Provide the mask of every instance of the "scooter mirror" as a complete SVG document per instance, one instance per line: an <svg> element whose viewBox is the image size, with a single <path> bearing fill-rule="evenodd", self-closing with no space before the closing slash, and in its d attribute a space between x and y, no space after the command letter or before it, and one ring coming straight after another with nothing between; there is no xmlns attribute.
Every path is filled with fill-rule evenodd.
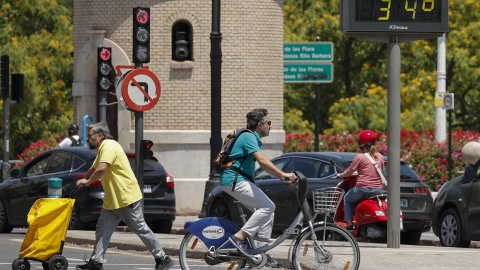
<svg viewBox="0 0 480 270"><path fill-rule="evenodd" d="M336 162L332 157L329 161L329 162L332 166L336 166Z"/></svg>

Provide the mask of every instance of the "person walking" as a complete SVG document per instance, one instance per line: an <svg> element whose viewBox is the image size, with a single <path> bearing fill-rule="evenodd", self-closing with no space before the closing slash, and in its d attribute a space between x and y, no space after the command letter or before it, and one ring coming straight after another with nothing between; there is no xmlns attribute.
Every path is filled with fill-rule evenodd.
<svg viewBox="0 0 480 270"><path fill-rule="evenodd" d="M376 140L377 138L374 132L369 130L365 130L360 133L357 141L362 153L355 156L349 168L342 173L338 173L336 177L345 178L349 176L354 172L357 171L358 175L356 183L346 194L344 198L345 219L347 223L346 229L351 230L354 228L353 218L354 212L354 203L364 196L365 194L375 190L381 190L385 185L375 166L372 161L375 161L381 171L383 171L385 161L383 155L380 154L375 146Z"/></svg>
<svg viewBox="0 0 480 270"><path fill-rule="evenodd" d="M296 181L296 177L294 173L286 173L277 168L269 159L265 157L261 151L262 145L261 138L268 136L271 128L271 119L267 109L254 109L246 115L247 121L247 128L253 132L243 132L237 139L231 151L230 156L236 160L234 164L223 172L220 178L221 189L237 200L254 213L241 229L229 238L230 242L242 253L248 254L245 239L248 235L253 236L257 235L261 238L268 239L271 237L274 218L275 204L252 182L252 178L255 172L255 160L259 163L260 167L270 174L290 185L294 185ZM267 265L277 267L278 263L269 256L268 258ZM237 178L236 183L234 184L236 176Z"/></svg>
<svg viewBox="0 0 480 270"><path fill-rule="evenodd" d="M67 137L60 142L58 146L60 148L75 146L80 146L81 144L80 138L78 134L79 128L77 124L73 123L71 124L69 124L67 128L68 133L68 137Z"/></svg>
<svg viewBox="0 0 480 270"><path fill-rule="evenodd" d="M175 264L164 252L158 240L152 231L147 225L144 219L141 203L142 198L142 194L139 186L126 155L121 145L113 139L106 122L100 122L87 126L87 142L90 149L96 149L98 153L92 166L87 172L84 179L79 180L75 183L77 187L88 186L100 178L105 194L103 200L103 207L96 228L94 248L90 260L84 265L78 265L75 269L86 269L103 270L104 257L112 235L121 220L138 236L151 252L156 262L155 270L169 269Z"/></svg>

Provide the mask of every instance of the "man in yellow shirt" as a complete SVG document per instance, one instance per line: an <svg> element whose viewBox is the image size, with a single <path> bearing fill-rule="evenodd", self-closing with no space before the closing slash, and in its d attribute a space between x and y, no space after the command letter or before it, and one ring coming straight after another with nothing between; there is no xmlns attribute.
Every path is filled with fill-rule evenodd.
<svg viewBox="0 0 480 270"><path fill-rule="evenodd" d="M112 235L121 220L130 228L132 232L136 233L151 252L155 259L156 263L155 270L165 270L171 268L175 263L166 255L151 229L147 225L144 219L143 212L141 205L142 194L136 178L132 170L127 157L121 145L112 139L113 138L106 123L102 122L87 126L87 137L86 139L90 149L95 149L99 152L92 166L85 175L85 179L77 180L76 187L88 186L100 178L104 191L103 207L96 228L96 238L92 255L88 263L84 265L78 265L75 269L84 269L103 270L104 257Z"/></svg>

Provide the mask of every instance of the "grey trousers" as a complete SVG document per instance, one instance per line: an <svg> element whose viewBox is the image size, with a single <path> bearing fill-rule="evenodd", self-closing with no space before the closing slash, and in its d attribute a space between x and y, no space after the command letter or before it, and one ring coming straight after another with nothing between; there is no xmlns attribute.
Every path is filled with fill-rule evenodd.
<svg viewBox="0 0 480 270"><path fill-rule="evenodd" d="M143 242L151 252L154 258L164 259L165 254L158 240L152 231L145 222L140 201L138 201L130 205L122 208L112 210L102 209L99 219L96 226L96 238L93 252L91 256L91 260L101 263L105 262L104 256L109 245L112 234L120 222L121 220L129 227L131 231L138 235Z"/></svg>
<svg viewBox="0 0 480 270"><path fill-rule="evenodd" d="M240 202L240 203L253 212L252 216L250 218L242 228L242 230L251 236L257 236L268 239L271 237L274 218L275 204L266 196L264 192L253 183L249 181L242 181L237 183L233 192L232 193L231 186L221 186L222 190ZM263 246L259 242L259 246Z"/></svg>

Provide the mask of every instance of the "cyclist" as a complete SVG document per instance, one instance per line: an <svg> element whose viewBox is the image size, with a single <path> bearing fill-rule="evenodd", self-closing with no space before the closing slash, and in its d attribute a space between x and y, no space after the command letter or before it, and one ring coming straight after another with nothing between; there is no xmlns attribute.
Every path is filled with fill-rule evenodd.
<svg viewBox="0 0 480 270"><path fill-rule="evenodd" d="M354 228L353 219L353 215L354 203L358 201L365 194L375 190L379 190L383 189L384 185L383 181L369 157L366 155L369 155L376 163L382 172L384 168L384 157L380 154L375 146L375 143L377 138L374 132L369 130L365 130L360 133L358 139L358 145L363 154L360 154L356 156L347 170L342 173L338 173L336 177L343 178L350 176L353 172L357 171L358 175L356 183L346 194L344 199L345 219L347 223L346 229L351 230Z"/></svg>
<svg viewBox="0 0 480 270"><path fill-rule="evenodd" d="M271 128L271 121L267 109L254 109L246 115L247 121L247 126L252 132L244 132L238 137L231 151L230 156L238 160L228 169L223 172L220 178L221 189L237 200L254 213L238 232L231 236L229 240L241 253L248 254L245 239L249 235L269 239L271 236L273 224L275 207L274 203L251 181L255 171L255 161L257 161L262 169L290 185L294 185L296 178L295 173L286 173L277 168L273 163L262 154L261 149L262 145L261 138L268 136ZM267 263L270 266L277 267L278 263L267 255L269 259ZM237 181L234 186L235 176L237 175ZM232 191L232 185L235 187Z"/></svg>

